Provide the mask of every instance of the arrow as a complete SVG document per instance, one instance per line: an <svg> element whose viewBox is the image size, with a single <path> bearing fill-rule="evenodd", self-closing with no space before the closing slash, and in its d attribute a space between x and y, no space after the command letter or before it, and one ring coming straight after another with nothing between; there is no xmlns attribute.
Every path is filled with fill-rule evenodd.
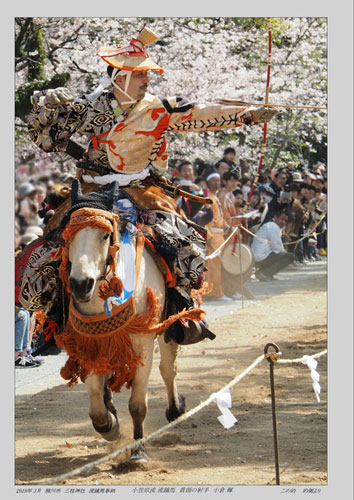
<svg viewBox="0 0 354 500"><path fill-rule="evenodd" d="M252 106L275 107L293 108L298 109L310 109L327 110L327 107L316 106L298 105L275 104L264 103L258 102L249 102L240 100L232 99L218 99L217 103L225 105L231 105L236 106L234 105L247 106Z"/></svg>

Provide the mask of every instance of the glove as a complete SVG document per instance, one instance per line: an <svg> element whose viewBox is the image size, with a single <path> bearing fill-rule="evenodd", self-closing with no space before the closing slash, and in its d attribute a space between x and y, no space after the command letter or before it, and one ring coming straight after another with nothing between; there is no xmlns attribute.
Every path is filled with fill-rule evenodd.
<svg viewBox="0 0 354 500"><path fill-rule="evenodd" d="M259 107L252 111L255 123L266 122L270 121L278 112L279 111L274 108L262 107Z"/></svg>
<svg viewBox="0 0 354 500"><path fill-rule="evenodd" d="M246 125L252 125L252 123L257 123L266 122L270 121L271 118L279 112L274 108L263 107L259 107L246 112L243 116L243 123ZM253 114L253 118L252 120L252 116Z"/></svg>
<svg viewBox="0 0 354 500"><path fill-rule="evenodd" d="M46 94L44 101L45 106L50 107L48 108L53 108L73 102L74 98L69 90L63 87L61 87L54 89L49 89Z"/></svg>

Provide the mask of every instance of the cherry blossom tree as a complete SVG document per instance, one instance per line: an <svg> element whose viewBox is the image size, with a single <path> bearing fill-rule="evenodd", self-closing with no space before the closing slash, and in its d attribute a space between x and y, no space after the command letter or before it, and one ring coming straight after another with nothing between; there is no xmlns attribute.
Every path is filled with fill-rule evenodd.
<svg viewBox="0 0 354 500"><path fill-rule="evenodd" d="M68 155L45 154L28 140L25 120L30 108L30 96L34 90L66 85L76 97L93 91L106 70L106 65L97 55L97 49L103 45L126 44L145 24L159 35L159 40L146 50L166 71L162 76L151 72L151 92L160 95L181 95L190 100L206 103L222 98L233 98L261 104L265 97L268 50L267 22L265 18L16 18L16 166L18 170L28 164L39 171L55 167L61 170L74 169L75 163ZM327 22L321 18L271 18L272 42L271 74L269 99L270 103L327 107ZM269 123L264 165L274 167L290 163L313 165L317 160L326 161L327 131L327 114L324 110L287 108L279 108L279 114ZM208 163L214 163L221 158L225 146L233 146L237 151L238 161L252 173L257 169L262 138L262 126L254 126L225 131L196 134L170 134L168 138L170 166L182 158L200 159ZM84 144L83 138L76 134L74 141Z"/></svg>

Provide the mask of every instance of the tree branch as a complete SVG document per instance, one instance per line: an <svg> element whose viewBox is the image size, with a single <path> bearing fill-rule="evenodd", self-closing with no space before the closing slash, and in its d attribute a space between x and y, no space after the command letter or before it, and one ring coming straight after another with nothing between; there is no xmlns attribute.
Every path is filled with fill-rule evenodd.
<svg viewBox="0 0 354 500"><path fill-rule="evenodd" d="M205 35L210 33L210 31L204 32L183 24L178 22L179 21L174 20L174 22L176 25L181 27L192 31L198 33L203 34Z"/></svg>
<svg viewBox="0 0 354 500"><path fill-rule="evenodd" d="M72 63L72 65L78 69L81 73L91 74L91 71L86 70L80 67L77 62L73 60Z"/></svg>
<svg viewBox="0 0 354 500"><path fill-rule="evenodd" d="M21 26L20 31L15 41L15 53L18 57L21 53L21 46L25 37L27 31L32 21L32 18L26 18L22 26L19 18L15 18L17 19L17 23Z"/></svg>

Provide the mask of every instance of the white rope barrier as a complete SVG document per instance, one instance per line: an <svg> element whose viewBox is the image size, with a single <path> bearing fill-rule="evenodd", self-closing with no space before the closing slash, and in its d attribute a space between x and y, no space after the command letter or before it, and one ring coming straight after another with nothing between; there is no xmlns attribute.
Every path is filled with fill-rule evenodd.
<svg viewBox="0 0 354 500"><path fill-rule="evenodd" d="M46 484L55 484L76 475L89 470L92 468L118 456L119 455L136 448L139 446L144 444L159 435L174 427L183 421L189 418L214 401L214 396L212 395L207 399L189 411L183 414L175 420L155 431L144 438L137 440L130 444L112 453L67 473L56 477L46 482ZM265 358L263 354L257 358L251 365L222 389L222 391L231 387L237 383Z"/></svg>
<svg viewBox="0 0 354 500"><path fill-rule="evenodd" d="M274 243L273 241L265 239L250 231L245 227L241 224L235 228L225 241L214 251L210 255L206 256L206 260L214 259L219 256L222 249L229 241L236 232L241 229L243 230L251 236L265 242ZM316 224L313 230L297 240L290 242L283 242L284 247L285 246L298 243L303 240L312 236L316 236L323 233L316 233L315 230L316 228L323 219L325 214Z"/></svg>
<svg viewBox="0 0 354 500"><path fill-rule="evenodd" d="M220 254L221 249L223 248L234 235L238 230L239 232L239 226L236 226L235 228L224 242L213 252L210 255L206 256L205 260L209 260L219 256Z"/></svg>
<svg viewBox="0 0 354 500"><path fill-rule="evenodd" d="M206 260L210 260L219 256L222 249L229 241L233 237L235 233L241 229L243 230L251 236L260 240L271 243L277 243L270 240L265 239L252 232L241 224L235 227L235 228L224 242L214 251L210 255L206 256ZM318 235L323 233L316 233L315 230L320 223L326 215L326 213L321 216L321 217L316 223L312 231L306 234L302 237L297 240L290 242L283 242L283 245L286 246L292 244L296 244L303 240L312 236L313 235ZM241 216L237 216L237 218L245 218Z"/></svg>
<svg viewBox="0 0 354 500"><path fill-rule="evenodd" d="M279 359L278 358L277 363L291 364L289 363L302 363L304 362L304 358L302 357L303 358L292 359L294 360L284 359ZM327 354L327 350L325 350L318 353L310 356L311 358L316 359L326 354Z"/></svg>
<svg viewBox="0 0 354 500"><path fill-rule="evenodd" d="M183 414L175 420L169 423L145 437L136 441L97 460L84 465L65 474L56 477L46 482L45 484L56 484L77 475L87 471L94 467L114 458L126 452L134 449L141 445L142 445L179 424L194 415L212 402L217 402L217 396L219 393L223 393L238 383L262 361L266 358L264 354L255 359L255 360L252 364L216 393L214 393L194 408ZM311 370L311 375L312 377L313 366L312 370L309 362L305 362L306 358L314 360L326 354L327 350L313 355L291 360L286 359L282 360L277 358L277 363L303 363L307 364ZM317 398L319 400L318 394L316 392L316 388L314 387ZM313 383L318 382L317 376Z"/></svg>

